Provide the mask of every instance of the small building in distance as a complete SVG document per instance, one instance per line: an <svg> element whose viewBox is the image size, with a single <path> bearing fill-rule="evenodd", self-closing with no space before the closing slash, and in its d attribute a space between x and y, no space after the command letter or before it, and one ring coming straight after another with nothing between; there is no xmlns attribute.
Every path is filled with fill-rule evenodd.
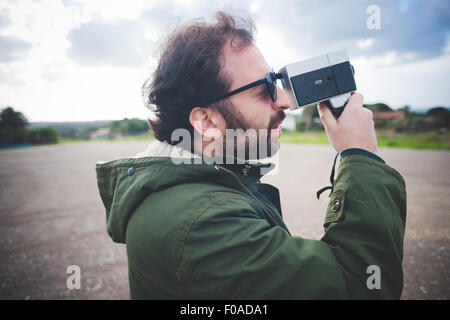
<svg viewBox="0 0 450 320"><path fill-rule="evenodd" d="M376 119L384 119L397 120L401 120L405 118L405 111L403 110L399 110L395 111L373 111L373 118Z"/></svg>
<svg viewBox="0 0 450 320"><path fill-rule="evenodd" d="M110 128L101 128L90 132L90 139L95 140L95 139L99 139L110 138L111 132Z"/></svg>
<svg viewBox="0 0 450 320"><path fill-rule="evenodd" d="M120 133L112 132L110 128L99 128L99 129L92 131L91 131L89 135L91 140L104 139L113 139L122 137L122 135Z"/></svg>
<svg viewBox="0 0 450 320"><path fill-rule="evenodd" d="M296 129L296 116L292 114L286 114L286 116L281 124L281 128L288 131L295 131Z"/></svg>

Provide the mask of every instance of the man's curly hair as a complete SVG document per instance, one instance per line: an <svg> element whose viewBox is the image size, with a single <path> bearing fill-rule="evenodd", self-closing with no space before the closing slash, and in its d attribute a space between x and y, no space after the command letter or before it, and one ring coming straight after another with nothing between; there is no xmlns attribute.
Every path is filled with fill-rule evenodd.
<svg viewBox="0 0 450 320"><path fill-rule="evenodd" d="M154 112L156 119L149 119L149 123L154 135L158 140L167 142L173 145L178 142L171 139L172 132L179 128L186 128L193 135L193 128L189 122L189 114L194 107L209 107L215 108L224 115L229 114L230 110L224 110L228 105L223 100L208 106L208 102L229 91L231 83L230 78L221 72L223 64L221 55L223 47L229 40L233 50L239 50L253 42L254 25L251 19L238 18L219 10L216 14L216 22L210 24L202 20L197 20L176 28L166 39L161 49L158 66L152 77L145 82L142 88L145 104L149 108Z"/></svg>

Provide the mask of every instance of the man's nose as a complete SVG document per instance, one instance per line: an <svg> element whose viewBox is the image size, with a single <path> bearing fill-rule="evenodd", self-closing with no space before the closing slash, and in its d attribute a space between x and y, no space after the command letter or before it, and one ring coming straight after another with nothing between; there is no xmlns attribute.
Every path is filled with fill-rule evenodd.
<svg viewBox="0 0 450 320"><path fill-rule="evenodd" d="M287 92L283 89L277 86L277 99L276 101L272 103L272 108L276 111L282 111L290 108L290 100Z"/></svg>

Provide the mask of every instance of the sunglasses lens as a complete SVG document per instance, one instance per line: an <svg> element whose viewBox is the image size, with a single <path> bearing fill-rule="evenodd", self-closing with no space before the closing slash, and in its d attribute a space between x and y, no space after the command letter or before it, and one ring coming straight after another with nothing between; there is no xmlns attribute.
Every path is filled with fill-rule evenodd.
<svg viewBox="0 0 450 320"><path fill-rule="evenodd" d="M273 93L272 95L274 103L277 99L277 87L275 83L272 83L273 89Z"/></svg>
<svg viewBox="0 0 450 320"><path fill-rule="evenodd" d="M276 83L275 84L276 79L273 73L274 72L272 72L268 74L267 79L267 87L271 96L271 97L274 102L277 100L277 96Z"/></svg>

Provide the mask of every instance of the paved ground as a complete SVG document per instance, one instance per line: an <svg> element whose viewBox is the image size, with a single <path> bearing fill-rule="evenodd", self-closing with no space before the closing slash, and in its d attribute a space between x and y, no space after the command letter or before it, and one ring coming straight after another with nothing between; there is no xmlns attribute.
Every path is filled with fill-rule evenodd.
<svg viewBox="0 0 450 320"><path fill-rule="evenodd" d="M127 299L129 295L125 246L112 242L106 234L104 209L98 194L94 169L96 160L110 160L133 155L145 149L148 142L127 142L121 143L91 142L0 151L0 299ZM380 155L403 175L407 184L408 200L408 212L404 258L405 284L402 299L448 299L450 295L450 169L450 152L389 149L380 149ZM307 238L319 239L322 235L322 224L327 203L327 194L319 201L315 199L315 191L327 184L334 154L330 146L296 145L283 145L280 154L279 172L262 180L280 187L284 217L292 233ZM81 290L69 290L66 286L66 268L70 265L78 265L81 269Z"/></svg>

